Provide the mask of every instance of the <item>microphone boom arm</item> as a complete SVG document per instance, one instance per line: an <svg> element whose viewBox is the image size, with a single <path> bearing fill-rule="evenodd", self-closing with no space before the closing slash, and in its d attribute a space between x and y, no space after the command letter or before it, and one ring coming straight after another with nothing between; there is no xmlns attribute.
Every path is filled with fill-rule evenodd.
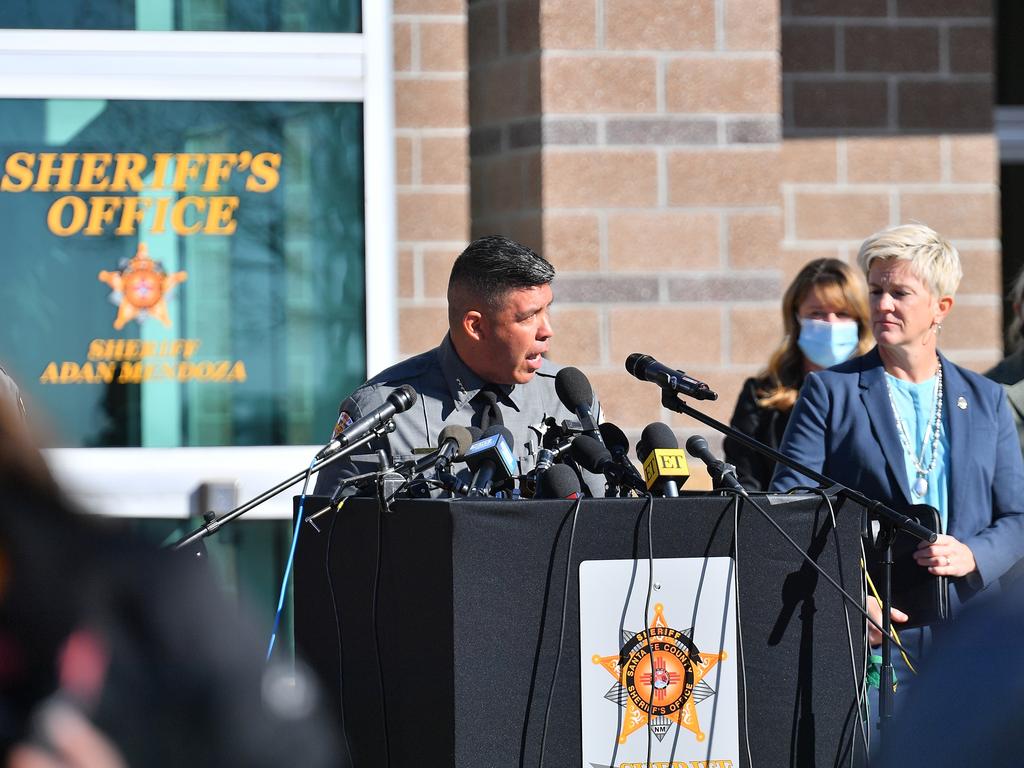
<svg viewBox="0 0 1024 768"><path fill-rule="evenodd" d="M305 478L307 474L315 473L327 465L350 454L356 449L396 429L392 418L374 428L364 436L338 451L325 458L317 460L308 470L304 470L283 481L277 485L219 517L209 511L205 515L206 522L174 543L170 548L176 552L202 539L215 533L225 524L265 502Z"/></svg>

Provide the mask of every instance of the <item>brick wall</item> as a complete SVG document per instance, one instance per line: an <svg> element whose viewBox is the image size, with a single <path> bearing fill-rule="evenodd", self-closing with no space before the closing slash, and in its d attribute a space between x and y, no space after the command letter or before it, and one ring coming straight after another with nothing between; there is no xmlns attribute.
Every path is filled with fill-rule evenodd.
<svg viewBox="0 0 1024 768"><path fill-rule="evenodd" d="M960 250L966 271L955 308L944 328L941 346L956 362L982 370L1001 356L1001 286L998 205L998 147L992 132L993 96L993 38L991 2L982 0L788 0L782 4L783 119L785 135L780 179L785 213L779 263L787 280L809 258L832 256L853 261L862 238L883 226L913 220L929 224L953 241Z"/></svg>
<svg viewBox="0 0 1024 768"><path fill-rule="evenodd" d="M421 352L439 343L447 327L445 293L451 264L469 238L469 180L466 10L464 0L394 0L393 11L395 94L400 353L405 356Z"/></svg>

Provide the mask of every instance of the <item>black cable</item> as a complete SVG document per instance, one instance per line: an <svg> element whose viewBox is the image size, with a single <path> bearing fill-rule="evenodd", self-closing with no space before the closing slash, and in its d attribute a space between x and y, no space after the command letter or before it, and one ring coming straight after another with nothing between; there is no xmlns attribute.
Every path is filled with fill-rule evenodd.
<svg viewBox="0 0 1024 768"><path fill-rule="evenodd" d="M371 624L372 622L377 664L378 681L380 694L382 726L385 746L385 768L390 768L390 743L388 727L388 719L382 657L380 642L380 635L377 617L379 598L379 587L382 569L383 529L384 507L379 498L377 517L377 543L374 581L372 595Z"/></svg>
<svg viewBox="0 0 1024 768"><path fill-rule="evenodd" d="M569 583L572 569L572 558L575 529L583 498L581 495L575 502L572 512L572 518L566 562L560 622L557 637L555 663L548 688L538 764L538 768L542 768L554 689L562 655L561 651L567 615Z"/></svg>
<svg viewBox="0 0 1024 768"><path fill-rule="evenodd" d="M654 677L655 673L649 616L650 601L653 593L653 537L652 533L653 525L653 513L654 507L652 494L647 493L648 527L648 564L649 568L648 585L644 613L644 628L651 671L651 684L648 703L647 748L646 764L650 767L652 750L652 733L651 712L653 708L654 686Z"/></svg>
<svg viewBox="0 0 1024 768"><path fill-rule="evenodd" d="M744 735L749 768L753 768L753 764L748 725L749 714L748 716L747 682L745 672L745 659L739 589L740 580L739 575L740 558L739 549L739 514L741 493L722 489L733 494L734 521L733 540L735 567L734 589L736 602L736 626L740 674L743 688L742 701Z"/></svg>
<svg viewBox="0 0 1024 768"><path fill-rule="evenodd" d="M326 550L325 563L328 587L334 613L337 636L338 662L339 717L344 741L348 758L348 765L353 766L353 760L349 738L345 724L344 703L344 674L343 670L344 658L342 626L342 619L332 577L332 568L331 553L334 536L335 527L340 516L340 511L347 497L344 497L335 509L329 529Z"/></svg>

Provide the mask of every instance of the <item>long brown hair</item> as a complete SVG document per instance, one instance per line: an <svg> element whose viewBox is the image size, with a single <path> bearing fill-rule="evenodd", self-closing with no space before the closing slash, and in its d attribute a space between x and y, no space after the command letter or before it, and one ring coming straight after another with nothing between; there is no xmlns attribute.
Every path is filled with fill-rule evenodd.
<svg viewBox="0 0 1024 768"><path fill-rule="evenodd" d="M860 274L847 264L834 258L820 258L806 264L787 288L782 301L784 338L771 357L766 370L761 373L761 378L767 379L767 386L758 392L760 406L788 412L794 405L805 375L805 356L797 344L800 330L798 308L812 291L818 291L829 301L843 307L857 323L860 340L856 354L865 354L874 344L870 328L866 286Z"/></svg>

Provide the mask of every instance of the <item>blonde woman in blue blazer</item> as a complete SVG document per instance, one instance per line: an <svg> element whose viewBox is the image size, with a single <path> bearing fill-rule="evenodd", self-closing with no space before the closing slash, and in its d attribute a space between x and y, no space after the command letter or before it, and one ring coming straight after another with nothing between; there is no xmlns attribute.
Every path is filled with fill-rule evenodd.
<svg viewBox="0 0 1024 768"><path fill-rule="evenodd" d="M914 555L917 566L951 579L951 609L990 587L1024 556L1024 463L1006 397L1000 385L950 362L937 349L943 322L950 312L962 273L958 251L929 227L915 224L892 227L874 234L863 243L857 261L867 277L872 328L878 345L865 355L807 377L781 444L783 454L896 509L923 503L938 508L944 531L933 544L921 543ZM780 464L772 480L774 491L815 483ZM867 608L880 619L879 605L871 598ZM906 615L894 609L893 621L906 621ZM881 641L877 632L869 633L873 645Z"/></svg>

